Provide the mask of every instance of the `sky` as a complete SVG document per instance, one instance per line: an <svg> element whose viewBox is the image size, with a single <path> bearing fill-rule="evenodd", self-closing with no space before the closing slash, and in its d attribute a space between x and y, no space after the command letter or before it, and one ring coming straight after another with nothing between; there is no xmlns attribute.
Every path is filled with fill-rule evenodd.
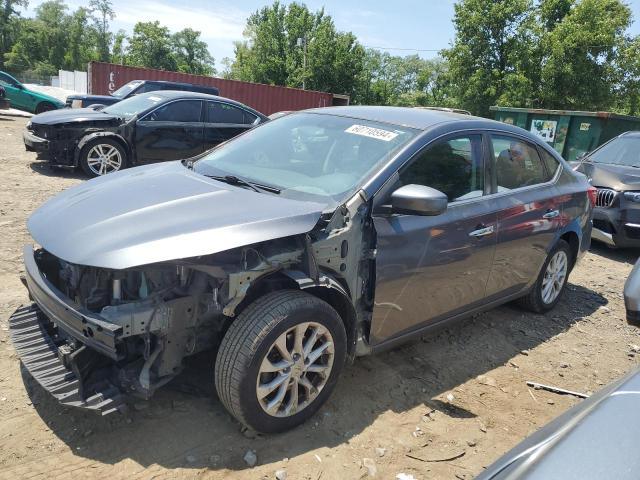
<svg viewBox="0 0 640 480"><path fill-rule="evenodd" d="M352 31L364 46L377 47L396 55L417 54L425 58L433 58L439 50L449 46L454 37L453 18L455 0L398 0L394 1L370 0L366 2L354 0L305 0L306 5L314 11L323 7L332 18L339 30ZM202 39L208 43L210 51L216 60L216 66L222 69L221 60L225 57L234 58L233 41L242 39L242 33L248 16L259 8L272 4L272 0L219 0L215 1L197 0L112 0L117 15L112 24L112 31L122 28L130 34L136 22L157 20L173 32L189 27L202 32ZM634 20L630 33L636 35L640 34L640 0L626 1L632 9ZM31 17L36 7L44 0L31 0L25 14ZM72 10L89 2L79 0L65 0Z"/></svg>

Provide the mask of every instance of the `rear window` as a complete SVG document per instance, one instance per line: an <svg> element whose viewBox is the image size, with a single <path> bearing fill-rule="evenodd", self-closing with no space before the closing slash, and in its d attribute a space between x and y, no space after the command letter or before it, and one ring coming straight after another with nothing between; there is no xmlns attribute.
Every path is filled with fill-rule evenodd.
<svg viewBox="0 0 640 480"><path fill-rule="evenodd" d="M550 154L544 150L541 149L541 156L547 170L547 179L549 180L553 178L559 166L559 161Z"/></svg>

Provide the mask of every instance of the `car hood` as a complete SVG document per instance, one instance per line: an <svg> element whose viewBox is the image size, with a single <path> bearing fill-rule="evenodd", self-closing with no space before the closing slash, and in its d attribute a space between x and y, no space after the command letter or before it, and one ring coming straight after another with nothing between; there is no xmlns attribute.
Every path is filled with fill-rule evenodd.
<svg viewBox="0 0 640 480"><path fill-rule="evenodd" d="M118 119L118 117L99 111L88 108L83 108L79 109L63 109L46 112L33 116L30 122L38 124L49 125L64 123L88 122L103 121L112 121Z"/></svg>
<svg viewBox="0 0 640 480"><path fill-rule="evenodd" d="M590 178L593 186L602 187L618 190L640 190L640 168L631 167L609 164L585 162L580 166L579 170Z"/></svg>
<svg viewBox="0 0 640 480"><path fill-rule="evenodd" d="M49 252L70 263L113 269L122 269L158 262L212 254L250 244L308 232L315 226L322 213L323 205L309 202L288 199L267 193L260 193L215 181L190 171L178 161L129 169L92 180L67 190L48 201L33 213L28 222L28 228L34 240Z"/></svg>

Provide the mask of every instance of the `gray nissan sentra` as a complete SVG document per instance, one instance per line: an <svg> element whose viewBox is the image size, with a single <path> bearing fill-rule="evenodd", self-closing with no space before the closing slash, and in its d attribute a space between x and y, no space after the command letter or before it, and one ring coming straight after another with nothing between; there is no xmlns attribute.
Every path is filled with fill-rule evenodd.
<svg viewBox="0 0 640 480"><path fill-rule="evenodd" d="M32 215L27 225L37 247L25 246L26 284L34 303L15 312L9 322L14 344L25 366L37 381L63 404L109 413L124 409L129 398L147 398L182 371L185 357L210 348L216 350L215 383L221 403L241 422L261 432L283 431L304 422L328 399L347 360L388 348L443 324L515 299L536 313L552 309L559 301L571 270L589 244L595 192L582 174L574 172L550 147L522 129L497 122L448 112L392 107L335 107L293 113L255 128L196 159L132 168L78 185L49 200Z"/></svg>

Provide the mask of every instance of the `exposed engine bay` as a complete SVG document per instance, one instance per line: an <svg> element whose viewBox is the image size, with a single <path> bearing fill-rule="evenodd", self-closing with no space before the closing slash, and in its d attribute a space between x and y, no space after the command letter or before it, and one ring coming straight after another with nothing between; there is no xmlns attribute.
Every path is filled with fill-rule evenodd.
<svg viewBox="0 0 640 480"><path fill-rule="evenodd" d="M328 301L347 322L350 358L356 354L357 339L365 339L373 303L375 237L368 211L369 205L358 195L351 205L338 208L331 216L323 217L312 232L263 242L209 255L118 270L71 264L42 249L36 250L34 257L41 275L81 312L89 312L117 329L114 354L109 358L93 350L82 354L90 358L77 368L83 383L107 379L126 394L147 398L181 371L185 357L217 347L235 316L254 299L270 291L282 289L304 289ZM60 352L72 359L75 350L82 349L99 338L94 326L87 324L81 329L84 339L65 331L64 325L59 325L56 333Z"/></svg>

